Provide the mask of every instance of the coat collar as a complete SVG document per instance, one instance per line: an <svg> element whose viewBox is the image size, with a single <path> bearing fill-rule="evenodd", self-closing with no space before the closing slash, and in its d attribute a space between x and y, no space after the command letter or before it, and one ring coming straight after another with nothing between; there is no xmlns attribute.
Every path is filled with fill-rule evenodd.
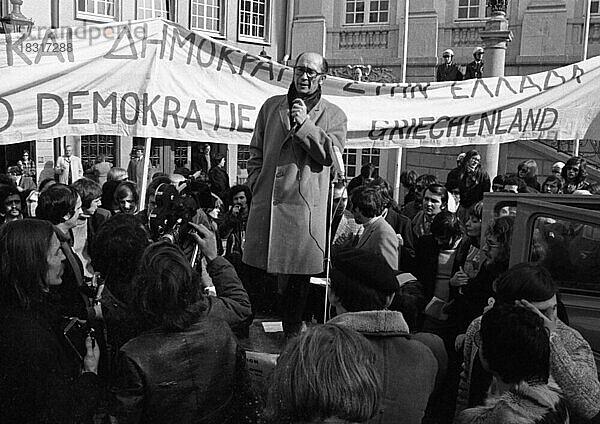
<svg viewBox="0 0 600 424"><path fill-rule="evenodd" d="M377 335L381 336L393 334L409 334L409 328L401 312L384 310L371 311L349 312L335 317L329 321L329 323L341 325L348 327L361 333L366 333L372 335Z"/></svg>

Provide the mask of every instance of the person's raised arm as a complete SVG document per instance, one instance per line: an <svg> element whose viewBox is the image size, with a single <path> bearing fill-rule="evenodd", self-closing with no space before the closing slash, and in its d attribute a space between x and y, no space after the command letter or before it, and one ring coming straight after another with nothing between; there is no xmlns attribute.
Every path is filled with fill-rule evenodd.
<svg viewBox="0 0 600 424"><path fill-rule="evenodd" d="M329 105L320 117L319 122L327 123L327 131L312 120L306 112L306 107L303 102L297 101L292 107L292 115L295 107L299 110L298 116L295 120L298 126L295 132L293 140L301 146L310 156L316 162L324 166L332 166L332 148L337 147L342 153L345 145L347 130L347 118L342 110L333 105Z"/></svg>
<svg viewBox="0 0 600 424"><path fill-rule="evenodd" d="M243 325L251 315L251 307L249 297L240 280L235 269L228 260L222 257L217 255L215 236L213 232L209 230L204 226L191 223L189 224L196 230L192 235L207 260L207 271L211 278L215 287L217 293L217 297L209 296L207 300L207 313L215 315L225 320L231 326Z"/></svg>

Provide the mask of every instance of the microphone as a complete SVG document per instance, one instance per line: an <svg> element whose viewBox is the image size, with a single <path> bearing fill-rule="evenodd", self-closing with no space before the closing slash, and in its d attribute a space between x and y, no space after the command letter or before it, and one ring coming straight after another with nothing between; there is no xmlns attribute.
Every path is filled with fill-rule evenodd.
<svg viewBox="0 0 600 424"><path fill-rule="evenodd" d="M299 125L298 124L293 118L290 109L290 120L292 124L291 127L291 132L295 133L296 132ZM306 106L304 102L301 98L297 98L293 100L292 105L297 104L298 104L306 108Z"/></svg>

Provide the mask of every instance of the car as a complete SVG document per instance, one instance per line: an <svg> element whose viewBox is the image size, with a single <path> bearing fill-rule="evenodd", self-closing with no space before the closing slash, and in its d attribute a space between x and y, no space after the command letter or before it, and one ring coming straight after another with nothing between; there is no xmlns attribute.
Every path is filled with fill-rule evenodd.
<svg viewBox="0 0 600 424"><path fill-rule="evenodd" d="M515 219L510 254L510 266L524 262L534 262L542 264L549 270L559 286L561 299L566 308L570 326L578 330L591 345L597 364L600 370L600 196L537 194L485 193L482 223L482 237L489 222L495 217L505 214L514 215Z"/></svg>

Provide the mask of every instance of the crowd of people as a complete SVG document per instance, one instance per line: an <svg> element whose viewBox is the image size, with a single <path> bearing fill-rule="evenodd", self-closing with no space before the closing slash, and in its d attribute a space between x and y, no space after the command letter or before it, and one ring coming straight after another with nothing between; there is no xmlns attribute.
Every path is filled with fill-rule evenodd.
<svg viewBox="0 0 600 424"><path fill-rule="evenodd" d="M597 194L598 186L588 182L585 159L575 157L553 166L553 175L539 184L534 160L523 161L512 174L491 178L481 166L481 156L474 149L460 155L445 181L408 170L400 179L407 191L402 204L394 200L391 187L370 163L347 185L340 179L329 194L331 146L343 147L346 122L342 111L320 98L320 86L327 72L327 62L317 54L300 54L288 95L273 97L261 110L251 147L248 185L230 186L223 169L224 158L205 149L204 162L214 158L212 169L151 175L143 200L139 188L144 151L138 148L128 171L106 166L106 182L80 176L70 148L57 166L57 180L46 180L26 195L9 176L0 177L0 203L3 207L0 228L0 399L2 422L79 423L103 422L134 423L575 423L600 422L600 383L590 344L571 326L545 256L508 268L515 210L498 210L491 222L483 223L483 194L489 191ZM263 393L251 384L240 341L247 338L255 316L282 318L286 343ZM319 315L325 295L307 282L311 275L321 275L327 244L330 248L328 299L332 316Z"/></svg>

